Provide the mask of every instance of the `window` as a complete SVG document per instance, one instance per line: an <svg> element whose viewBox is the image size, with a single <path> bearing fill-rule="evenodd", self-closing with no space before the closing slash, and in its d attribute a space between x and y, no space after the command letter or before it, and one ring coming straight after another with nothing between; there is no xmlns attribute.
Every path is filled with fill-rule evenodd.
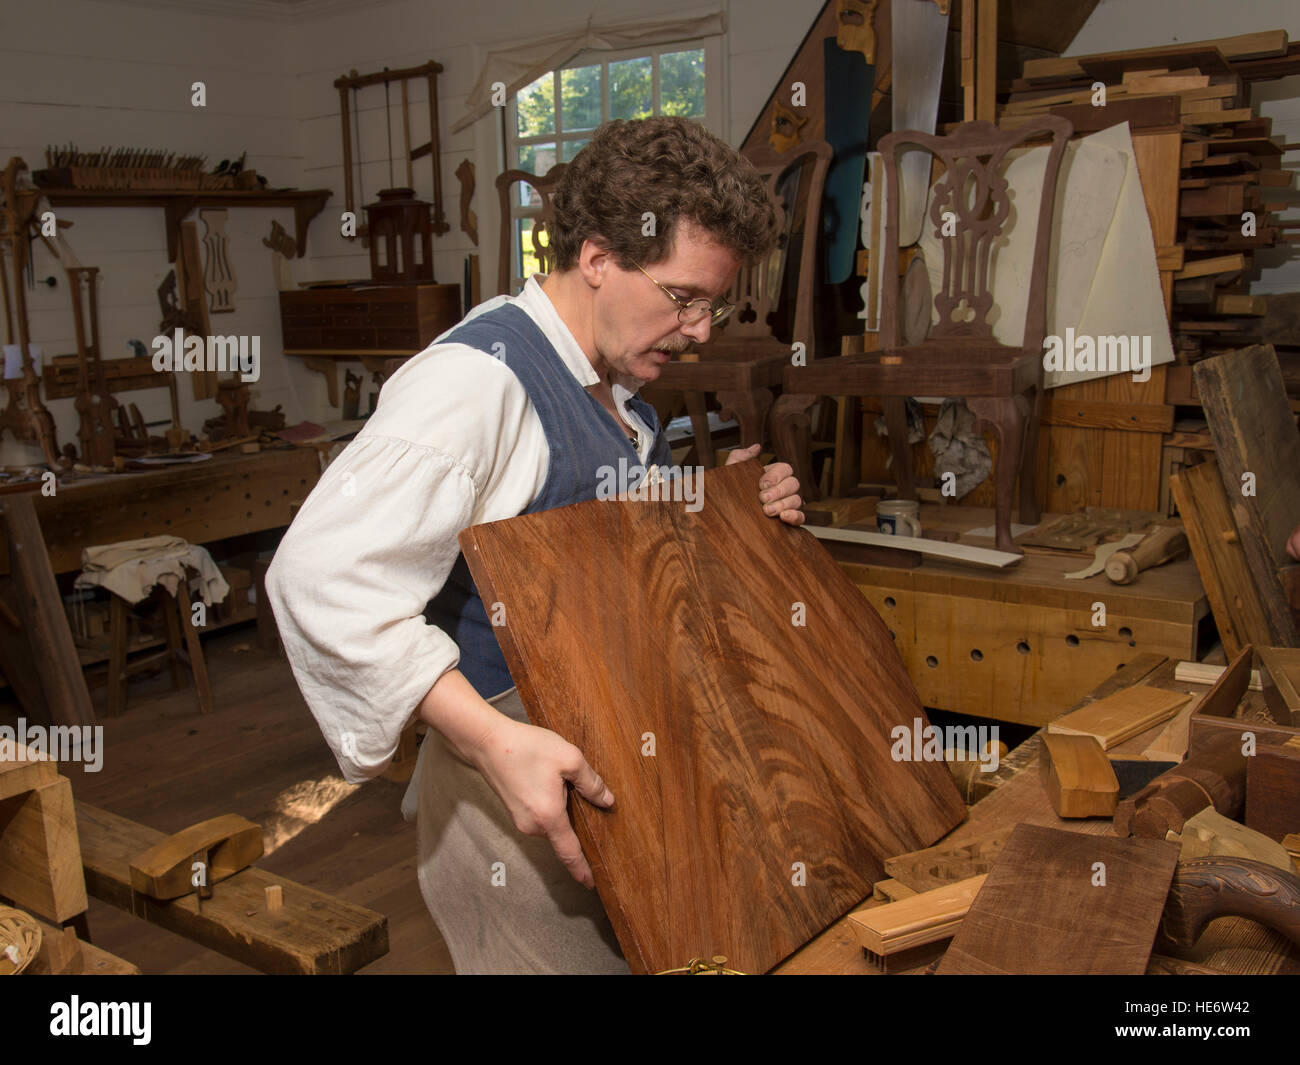
<svg viewBox="0 0 1300 1065"><path fill-rule="evenodd" d="M637 53L589 53L576 59L571 66L544 75L517 93L506 112L507 166L538 174L546 174L557 162L570 162L589 140L594 129L608 119L634 119L663 114L691 117L720 135L722 128L720 74L721 48L717 37L692 46L679 43ZM534 221L541 212L537 192L522 182L515 184L511 201L512 250L514 290L540 268L532 240Z"/></svg>

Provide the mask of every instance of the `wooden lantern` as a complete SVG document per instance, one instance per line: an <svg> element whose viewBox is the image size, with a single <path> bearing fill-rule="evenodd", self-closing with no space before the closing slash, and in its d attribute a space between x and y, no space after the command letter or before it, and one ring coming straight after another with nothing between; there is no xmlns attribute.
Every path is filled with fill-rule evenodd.
<svg viewBox="0 0 1300 1065"><path fill-rule="evenodd" d="M377 284L404 284L433 283L430 204L416 198L413 189L403 187L380 190L378 202L365 206L369 225L371 277Z"/></svg>

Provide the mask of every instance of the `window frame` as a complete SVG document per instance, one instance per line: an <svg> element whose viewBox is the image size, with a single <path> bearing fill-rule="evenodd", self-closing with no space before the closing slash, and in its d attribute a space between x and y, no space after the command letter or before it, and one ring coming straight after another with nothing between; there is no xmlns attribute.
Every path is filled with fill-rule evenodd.
<svg viewBox="0 0 1300 1065"><path fill-rule="evenodd" d="M705 75L704 116L690 116L716 135L725 139L723 47L723 37L711 36L658 45L617 51L585 50L549 73L553 81L554 131L523 137L518 132L517 93L511 95L503 112L505 169L522 169L519 163L519 150L530 145L555 145L556 162L562 161L564 143L590 139L594 128L566 132L563 127L562 71L599 65L601 69L601 124L609 119L609 65L648 56L651 60L651 115L660 114L660 57L666 54L703 50ZM517 191L511 190L509 220L501 220L511 228L511 290L517 292L522 288L521 239L517 232L520 220L540 217L541 207L520 205Z"/></svg>

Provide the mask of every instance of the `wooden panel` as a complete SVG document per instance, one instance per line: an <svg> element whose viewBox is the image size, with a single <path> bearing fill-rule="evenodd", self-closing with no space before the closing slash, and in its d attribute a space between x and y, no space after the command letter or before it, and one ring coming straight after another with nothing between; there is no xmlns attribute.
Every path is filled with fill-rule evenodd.
<svg viewBox="0 0 1300 1065"><path fill-rule="evenodd" d="M1286 836L1300 831L1300 741L1293 740L1280 745L1261 745L1247 762L1245 822L1247 826L1279 842Z"/></svg>
<svg viewBox="0 0 1300 1065"><path fill-rule="evenodd" d="M0 627L4 628L3 666L27 712L36 718L73 726L89 725L95 718L64 608L37 516L36 493L11 495L6 498L0 530L7 540L7 550L0 552L9 569L10 579L0 583L3 595L13 603ZM10 632L6 623L15 615L20 624L18 633ZM26 662L21 661L24 649L30 657Z"/></svg>
<svg viewBox="0 0 1300 1065"><path fill-rule="evenodd" d="M57 763L47 757L30 753L26 746L20 743L11 744L7 741L0 741L0 783L0 801L54 781L57 777Z"/></svg>
<svg viewBox="0 0 1300 1065"><path fill-rule="evenodd" d="M503 603L506 623L497 634L530 718L576 744L618 797L609 812L576 801L572 807L576 829L629 964L641 972L674 968L694 957L721 954L743 971L766 971L866 896L889 855L932 843L965 815L951 777L943 763L894 761L892 729L923 727L924 713L881 620L810 534L764 517L756 500L760 466L751 462L707 471L703 507L693 514L679 502L590 502L467 529L460 541L484 601ZM646 732L655 734L656 756L642 756Z"/></svg>
<svg viewBox="0 0 1300 1065"><path fill-rule="evenodd" d="M1124 840L1084 835L1031 825L1017 826L957 933L938 971L942 974L1136 974L1144 973L1178 858L1178 845L1157 840ZM1096 886L1099 875L1104 877L1104 886Z"/></svg>
<svg viewBox="0 0 1300 1065"><path fill-rule="evenodd" d="M1049 725L1049 732L1070 736L1091 736L1106 750L1173 716L1181 706L1189 700L1189 695L1139 685L1108 697L1056 720Z"/></svg>
<svg viewBox="0 0 1300 1065"><path fill-rule="evenodd" d="M291 504L303 501L319 478L319 462L314 449L297 448L249 455L216 455L211 461L154 472L108 477L60 488L56 496L35 498L35 508L56 574L81 569L81 552L86 546L166 533L197 543L288 525L292 518Z"/></svg>
<svg viewBox="0 0 1300 1065"><path fill-rule="evenodd" d="M85 911L87 902L71 787L67 778L60 778L0 802L0 894L19 906L60 924Z"/></svg>
<svg viewBox="0 0 1300 1065"><path fill-rule="evenodd" d="M1259 646L1256 651L1268 683L1260 684L1273 718L1279 722L1300 725L1300 649Z"/></svg>
<svg viewBox="0 0 1300 1065"><path fill-rule="evenodd" d="M1277 577L1277 570L1294 563L1286 551L1286 542L1300 523L1300 439L1272 346L1255 346L1197 363L1194 371L1209 426L1215 442L1219 471L1264 613L1277 639L1262 642L1278 646L1300 646L1300 637Z"/></svg>
<svg viewBox="0 0 1300 1065"><path fill-rule="evenodd" d="M1058 389L1048 393L1049 399L1045 406L1043 418L1045 424L1114 429L1145 433L1166 433L1172 430L1174 422L1174 407L1142 400L1098 401L1090 400L1060 401L1055 396L1063 390ZM1120 380L1131 384L1130 375L1106 378L1108 386ZM1162 380L1155 395L1162 398L1164 389ZM1108 440L1120 434L1107 434Z"/></svg>
<svg viewBox="0 0 1300 1065"><path fill-rule="evenodd" d="M1104 629L1091 627L1089 606L1047 605L1021 601L1014 589L985 597L896 587L880 582L881 567L849 567L861 591L887 622L925 706L1035 725L1044 725L1125 664L1148 652L1182 659L1195 652L1196 625L1138 616L1130 611L1130 604L1107 597L1108 623ZM919 578L930 564L913 571Z"/></svg>
<svg viewBox="0 0 1300 1065"><path fill-rule="evenodd" d="M1247 644L1270 644L1273 632L1255 590L1254 580L1240 542L1215 461L1211 459L1171 477L1170 486L1184 524L1195 563L1212 610L1226 653L1234 659Z"/></svg>
<svg viewBox="0 0 1300 1065"><path fill-rule="evenodd" d="M200 902L194 895L168 902L157 901L132 890L129 864L135 857L166 838L163 833L85 803L77 803L76 814L82 845L86 887L93 896L265 972L287 974L350 974L388 951L387 919L383 915L251 866L213 888L213 896ZM280 886L284 905L271 917L266 911L266 887Z"/></svg>

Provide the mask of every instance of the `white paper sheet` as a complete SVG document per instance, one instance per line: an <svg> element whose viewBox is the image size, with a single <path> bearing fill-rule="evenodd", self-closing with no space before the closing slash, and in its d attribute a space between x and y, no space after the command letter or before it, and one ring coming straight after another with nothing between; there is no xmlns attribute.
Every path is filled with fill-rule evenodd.
<svg viewBox="0 0 1300 1065"><path fill-rule="evenodd" d="M1067 145L1054 211L1052 257L1048 282L1047 334L1064 337L1069 329L1077 336L1150 336L1152 365L1174 361L1153 241L1128 126L1125 122ZM1012 212L992 257L990 274L994 303L990 318L995 340L1012 346L1022 343L1036 224L1048 148L1044 146L1013 154L1004 170L1011 188ZM942 285L942 243L927 224L920 243L935 292ZM1046 373L1045 385L1049 388L1123 371L1099 370Z"/></svg>

